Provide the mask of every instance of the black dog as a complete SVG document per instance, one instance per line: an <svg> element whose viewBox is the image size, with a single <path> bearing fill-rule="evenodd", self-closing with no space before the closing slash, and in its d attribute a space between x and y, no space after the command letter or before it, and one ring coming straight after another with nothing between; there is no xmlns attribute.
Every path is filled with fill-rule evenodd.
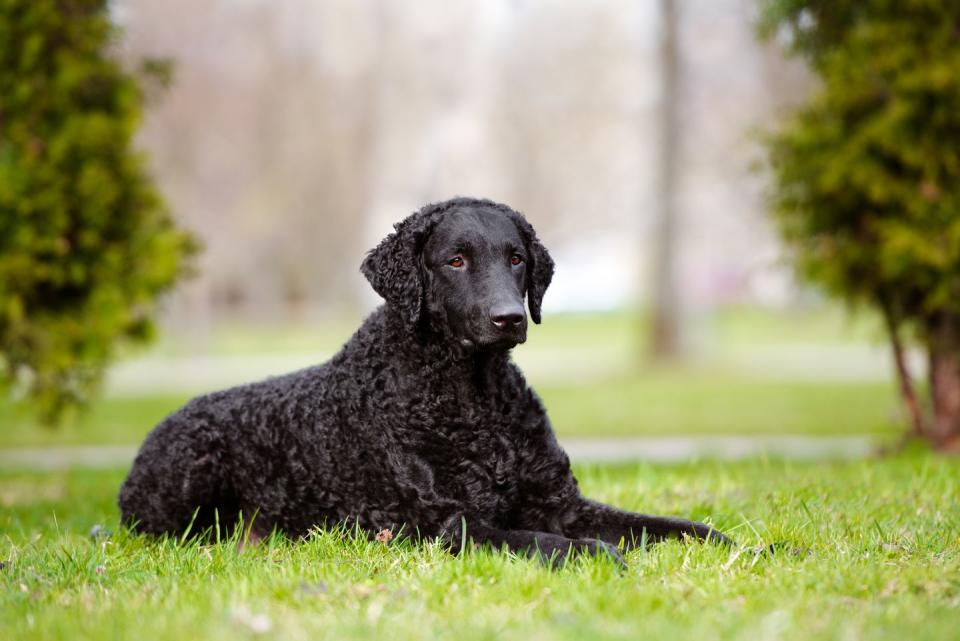
<svg viewBox="0 0 960 641"><path fill-rule="evenodd" d="M403 221L363 262L361 270L385 301L328 363L291 374L197 398L159 424L146 439L119 494L123 520L142 532L160 534L232 524L252 515L251 533L257 538L275 529L298 537L321 525L348 522L373 532L384 528L443 539L456 551L464 538L561 560L572 551L607 552L619 558L614 546L683 535L726 542L727 538L702 523L630 513L591 501L580 494L567 457L556 440L542 404L510 359L509 349L526 340L527 324L522 296L526 293L531 320L540 323L542 299L553 275L553 262L526 220L511 208L485 200L459 198L428 206Z"/></svg>

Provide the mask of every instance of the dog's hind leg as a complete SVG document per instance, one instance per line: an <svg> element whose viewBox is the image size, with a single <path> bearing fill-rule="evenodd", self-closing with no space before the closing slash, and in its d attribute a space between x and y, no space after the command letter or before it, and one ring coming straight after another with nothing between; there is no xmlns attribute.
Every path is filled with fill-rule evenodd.
<svg viewBox="0 0 960 641"><path fill-rule="evenodd" d="M624 565L623 559L616 548L601 540L590 538L569 538L552 533L523 530L507 530L476 523L471 524L463 521L458 531L447 537L451 542L452 551L460 552L463 542L468 541L478 545L486 545L496 549L505 547L514 552L522 553L529 557L538 559L544 563L554 567L562 566L569 557L579 554L587 554L595 556L607 555L620 565Z"/></svg>
<svg viewBox="0 0 960 641"><path fill-rule="evenodd" d="M563 532L569 537L596 537L613 545L620 545L621 540L627 548L633 547L643 541L652 543L669 538L689 537L700 540L732 546L733 541L713 527L703 523L678 518L653 516L625 511L580 497L564 517Z"/></svg>
<svg viewBox="0 0 960 641"><path fill-rule="evenodd" d="M201 533L212 528L215 536L230 531L239 517L239 504L232 496L229 483L225 477L224 450L219 446L216 431L199 429L194 425L183 425L176 414L152 432L144 443L120 492L119 503L123 522L144 533L180 535Z"/></svg>

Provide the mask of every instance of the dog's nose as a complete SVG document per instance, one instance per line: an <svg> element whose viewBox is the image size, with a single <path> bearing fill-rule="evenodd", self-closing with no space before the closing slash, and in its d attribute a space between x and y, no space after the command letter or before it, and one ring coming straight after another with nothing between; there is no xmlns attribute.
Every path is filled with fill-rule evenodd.
<svg viewBox="0 0 960 641"><path fill-rule="evenodd" d="M521 324L525 318L523 306L514 303L504 304L495 305L490 311L490 318L492 323L499 329L509 329L517 326Z"/></svg>

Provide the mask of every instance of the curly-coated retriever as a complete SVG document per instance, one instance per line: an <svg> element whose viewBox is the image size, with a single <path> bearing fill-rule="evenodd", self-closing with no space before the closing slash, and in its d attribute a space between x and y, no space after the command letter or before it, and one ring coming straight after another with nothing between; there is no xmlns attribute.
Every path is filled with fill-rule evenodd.
<svg viewBox="0 0 960 641"><path fill-rule="evenodd" d="M570 552L607 552L619 558L616 546L683 535L726 542L727 538L702 523L626 512L582 497L565 453L557 442L542 403L510 359L510 349L526 339L527 319L522 298L526 295L532 321L541 321L541 301L553 275L554 263L525 218L507 206L486 200L459 198L426 206L401 222L363 261L362 272L385 301L329 362L291 374L198 397L160 423L145 440L118 498L124 521L140 532L161 534L246 521L255 538L276 530L298 537L319 526L347 522L372 532L386 528L424 537L439 537L456 551L465 539L562 561Z"/></svg>

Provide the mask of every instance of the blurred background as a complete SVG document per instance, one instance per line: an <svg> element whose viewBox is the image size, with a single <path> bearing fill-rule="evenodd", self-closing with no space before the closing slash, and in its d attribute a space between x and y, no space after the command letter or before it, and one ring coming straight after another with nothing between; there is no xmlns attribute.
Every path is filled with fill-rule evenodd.
<svg viewBox="0 0 960 641"><path fill-rule="evenodd" d="M527 212L561 266L546 305L551 312L604 311L632 307L649 300L658 235L662 143L675 146L674 213L678 223L674 246L678 292L684 306L697 312L732 303L781 306L796 302L798 294L778 260L778 246L764 219L761 176L750 170L759 150L751 136L794 96L802 96L809 81L799 63L784 63L775 47L757 44L753 0L677 1L675 62L662 60L664 23L659 0L576 3L524 0L459 2L323 1L301 0L208 2L125 0L116 4L128 55L166 57L175 61L175 83L154 102L141 139L179 222L198 233L205 246L199 277L181 289L169 312L170 322L189 328L226 318L257 320L314 319L337 311L369 308L376 300L358 273L359 259L400 219L423 204L459 194L485 196ZM674 75L670 107L677 121L669 132L663 126L665 72Z"/></svg>
<svg viewBox="0 0 960 641"><path fill-rule="evenodd" d="M124 58L161 57L174 62L173 83L151 98L138 142L178 223L196 234L204 247L194 275L164 301L159 342L124 355L109 371L105 395L87 416L55 431L31 429L29 417L12 418L3 438L9 446L54 443L137 443L154 423L194 394L320 362L331 355L379 301L357 270L365 252L390 231L393 223L430 201L461 195L492 198L526 213L559 266L544 302L545 320L514 353L563 436L705 435L884 435L896 432L899 417L886 346L876 318L862 313L854 317L797 283L765 211L765 180L759 136L785 110L807 96L814 82L801 61L785 59L777 42L758 41L754 0L597 0L589 3L542 0L465 0L460 2L379 0L119 0L111 9L124 34L118 48Z"/></svg>

